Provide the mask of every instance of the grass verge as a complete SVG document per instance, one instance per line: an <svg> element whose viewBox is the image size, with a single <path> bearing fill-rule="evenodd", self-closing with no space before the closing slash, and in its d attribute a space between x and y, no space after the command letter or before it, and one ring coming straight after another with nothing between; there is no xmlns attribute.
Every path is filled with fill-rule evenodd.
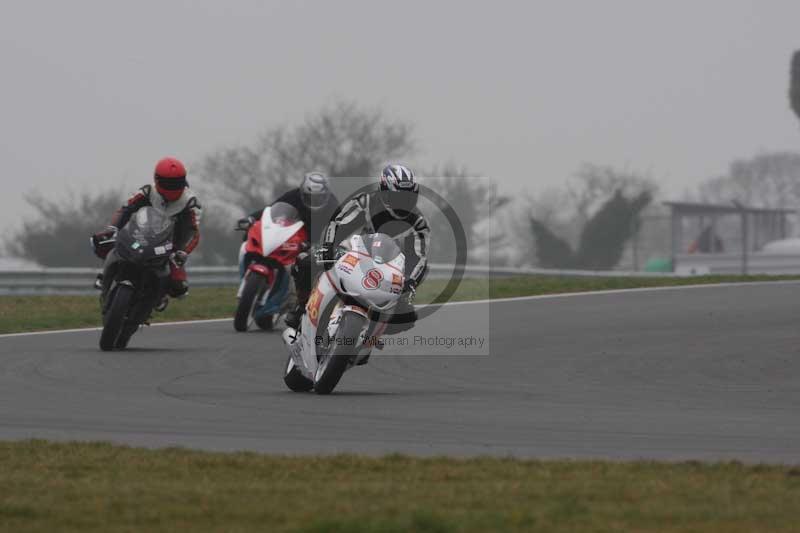
<svg viewBox="0 0 800 533"><path fill-rule="evenodd" d="M748 466L737 463L682 463L571 461L546 461L482 458L471 459L417 458L395 455L373 458L346 455L327 457L286 457L244 453L222 454L175 449L145 450L100 443L60 443L25 441L0 443L0 529L8 531L243 531L310 532L589 531L702 531L706 532L795 531L800 521L800 470L778 466Z"/></svg>
<svg viewBox="0 0 800 533"><path fill-rule="evenodd" d="M616 289L738 282L768 281L794 279L798 277L758 276L706 276L686 278L604 278L542 276L536 275L492 279L468 279L463 281L451 299L453 301ZM49 295L45 296L0 296L0 334L9 333L99 326L101 321L97 296L71 296ZM172 302L165 312L156 314L153 321L158 322L233 317L236 303L236 288L194 288L186 299ZM444 290L445 282L438 280L429 280L421 286L416 303L428 303Z"/></svg>

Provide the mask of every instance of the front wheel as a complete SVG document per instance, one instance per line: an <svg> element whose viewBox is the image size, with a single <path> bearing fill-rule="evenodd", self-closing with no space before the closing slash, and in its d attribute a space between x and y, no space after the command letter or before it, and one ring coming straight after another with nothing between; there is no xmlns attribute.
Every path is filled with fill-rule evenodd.
<svg viewBox="0 0 800 533"><path fill-rule="evenodd" d="M243 332L247 331L250 319L259 297L266 288L266 279L260 275L251 273L246 274L245 286L244 285L234 318L234 327L236 331Z"/></svg>
<svg viewBox="0 0 800 533"><path fill-rule="evenodd" d="M130 285L120 284L115 289L113 295L113 299L106 312L104 319L104 324L99 343L101 350L105 351L109 351L113 350L122 332L126 316L129 310L131 301L135 290Z"/></svg>
<svg viewBox="0 0 800 533"><path fill-rule="evenodd" d="M136 331L138 331L139 325L137 324L129 324L124 326L122 330L115 343L115 349L122 349L126 348L131 338Z"/></svg>
<svg viewBox="0 0 800 533"><path fill-rule="evenodd" d="M344 312L334 338L329 339L328 348L321 358L315 376L314 391L319 394L329 394L335 388L349 364L356 356L361 341L360 336L366 322L366 318L359 314L352 312Z"/></svg>

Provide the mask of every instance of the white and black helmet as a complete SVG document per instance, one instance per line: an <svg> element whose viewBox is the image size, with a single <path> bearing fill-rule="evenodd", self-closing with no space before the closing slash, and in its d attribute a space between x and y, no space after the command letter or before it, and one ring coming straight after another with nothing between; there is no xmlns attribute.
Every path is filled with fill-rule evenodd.
<svg viewBox="0 0 800 533"><path fill-rule="evenodd" d="M329 185L328 177L319 172L312 172L305 175L303 182L300 188L301 194L301 198L305 206L312 210L316 210L320 209L328 203L331 193Z"/></svg>
<svg viewBox="0 0 800 533"><path fill-rule="evenodd" d="M380 185L380 198L385 207L394 218L406 218L416 207L419 189L419 185L415 180L413 172L408 168L402 165L388 165L382 170Z"/></svg>

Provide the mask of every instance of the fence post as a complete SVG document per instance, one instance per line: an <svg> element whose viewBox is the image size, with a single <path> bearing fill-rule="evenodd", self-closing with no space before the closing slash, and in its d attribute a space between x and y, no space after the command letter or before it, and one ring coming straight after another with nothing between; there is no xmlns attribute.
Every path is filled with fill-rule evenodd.
<svg viewBox="0 0 800 533"><path fill-rule="evenodd" d="M743 208L741 212L742 232L742 275L747 275L748 273L749 236L749 227L748 214Z"/></svg>

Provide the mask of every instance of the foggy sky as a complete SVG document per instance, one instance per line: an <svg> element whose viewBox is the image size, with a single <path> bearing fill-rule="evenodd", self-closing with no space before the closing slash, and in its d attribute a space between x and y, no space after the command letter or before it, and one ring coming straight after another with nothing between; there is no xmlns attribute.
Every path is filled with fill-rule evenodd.
<svg viewBox="0 0 800 533"><path fill-rule="evenodd" d="M292 122L339 97L383 108L392 116L414 122L421 150L409 163L421 167L452 160L501 181L506 191L537 190L559 184L585 161L648 171L676 196L702 179L724 172L730 160L764 151L800 148L800 130L787 105L788 63L792 51L800 45L796 28L800 9L798 1L582 1L482 2L382 1L288 2L247 1L141 2L29 2L4 0L0 6L0 159L4 186L0 201L0 224L6 228L27 211L20 197L34 188L58 196L66 190L119 185L130 191L149 180L155 160L170 153L191 163L215 148L250 142L267 126Z"/></svg>

